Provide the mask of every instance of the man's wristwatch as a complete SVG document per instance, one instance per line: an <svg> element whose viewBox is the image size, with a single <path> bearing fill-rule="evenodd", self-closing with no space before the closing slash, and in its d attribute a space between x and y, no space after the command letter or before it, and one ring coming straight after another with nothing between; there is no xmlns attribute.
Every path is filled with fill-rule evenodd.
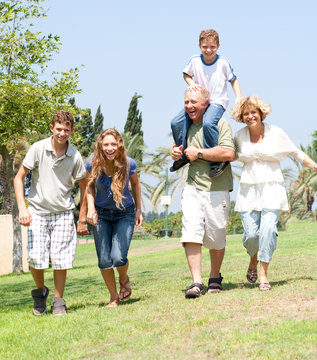
<svg viewBox="0 0 317 360"><path fill-rule="evenodd" d="M198 155L197 153L199 159L203 159L203 153L202 149L199 149L198 151Z"/></svg>

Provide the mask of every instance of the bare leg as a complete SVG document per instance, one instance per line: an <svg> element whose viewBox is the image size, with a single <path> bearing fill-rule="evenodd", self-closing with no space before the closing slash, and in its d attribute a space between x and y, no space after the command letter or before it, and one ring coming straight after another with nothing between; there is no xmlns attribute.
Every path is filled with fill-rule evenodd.
<svg viewBox="0 0 317 360"><path fill-rule="evenodd" d="M259 278L260 283L269 283L267 276L267 272L269 265L269 263L268 262L264 262L260 261L260 265Z"/></svg>
<svg viewBox="0 0 317 360"><path fill-rule="evenodd" d="M201 275L202 271L201 258L201 245L196 243L184 243L185 252L188 263L192 278L193 282L195 282L202 283L202 279Z"/></svg>
<svg viewBox="0 0 317 360"><path fill-rule="evenodd" d="M210 272L210 278L218 278L220 273L220 270L224 256L225 252L225 248L224 248L220 250L209 250L210 256L211 271ZM212 283L208 284L211 286L215 286L219 287L219 284L217 283ZM216 289L211 289L207 291L210 292L218 292L220 289L217 291L214 290Z"/></svg>
<svg viewBox="0 0 317 360"><path fill-rule="evenodd" d="M257 263L258 263L257 259L257 255L258 255L256 251L256 254L254 256L250 257L249 269L253 271L257 271Z"/></svg>
<svg viewBox="0 0 317 360"><path fill-rule="evenodd" d="M246 276L248 281L253 284L256 282L258 276L257 273L257 262L258 264L257 255L257 251L256 254L251 257L250 255L250 257L249 268L248 266L247 274Z"/></svg>
<svg viewBox="0 0 317 360"><path fill-rule="evenodd" d="M118 299L119 296L116 287L116 283L115 278L114 269L110 269L102 270L103 269L100 270L105 283L110 293L110 302L112 302L117 299Z"/></svg>
<svg viewBox="0 0 317 360"><path fill-rule="evenodd" d="M225 252L225 248L224 248L220 250L209 250L210 255L211 269L210 274L210 278L215 278L219 277L220 270L224 256Z"/></svg>
<svg viewBox="0 0 317 360"><path fill-rule="evenodd" d="M60 298L64 297L63 296L66 280L67 270L54 270L54 296Z"/></svg>
<svg viewBox="0 0 317 360"><path fill-rule="evenodd" d="M121 300L127 300L131 295L131 290L130 285L129 278L127 274L128 269L129 265L129 262L126 262L128 263L124 266L116 268L119 274L120 291L119 298Z"/></svg>
<svg viewBox="0 0 317 360"><path fill-rule="evenodd" d="M42 269L37 269L30 267L32 276L33 276L34 281L37 287L38 288L42 289L43 293L45 291L44 276L44 270Z"/></svg>
<svg viewBox="0 0 317 360"><path fill-rule="evenodd" d="M202 271L201 256L201 245L196 243L184 243L185 252L187 260L191 274L193 283L197 283L202 284L202 279L201 275ZM194 298L200 295L200 291L199 287L195 286L192 288L187 290L185 296L188 297L194 297Z"/></svg>

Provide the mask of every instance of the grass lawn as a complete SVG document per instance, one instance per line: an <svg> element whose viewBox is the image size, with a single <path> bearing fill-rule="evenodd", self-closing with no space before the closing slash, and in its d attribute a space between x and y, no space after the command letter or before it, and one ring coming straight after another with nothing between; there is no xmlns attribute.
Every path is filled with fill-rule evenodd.
<svg viewBox="0 0 317 360"><path fill-rule="evenodd" d="M245 276L249 260L241 242L241 235L228 236L226 253L222 269L224 291L219 294L207 294L195 300L184 299L184 289L191 281L184 252L177 239L133 240L130 252L130 277L133 293L131 299L114 309L104 308L109 296L98 269L93 243L78 245L74 269L69 271L65 292L65 298L69 311L66 317L53 317L50 311L42 317L33 317L30 290L34 287L31 274L0 276L0 359L189 359L317 359L317 222L292 220L288 230L279 234L277 250L274 254L269 273L272 287L271 292L259 292L258 286L247 283ZM204 282L208 283L209 261L208 251L203 250L203 268ZM46 273L47 285L51 290L48 302L50 308L53 291L52 271L48 269Z"/></svg>

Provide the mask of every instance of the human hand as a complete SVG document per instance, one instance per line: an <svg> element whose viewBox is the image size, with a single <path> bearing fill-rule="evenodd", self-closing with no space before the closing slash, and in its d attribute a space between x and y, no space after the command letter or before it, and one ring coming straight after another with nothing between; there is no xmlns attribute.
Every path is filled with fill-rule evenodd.
<svg viewBox="0 0 317 360"><path fill-rule="evenodd" d="M19 211L19 223L24 226L30 226L30 225L32 221L32 217L28 210L26 209L24 209Z"/></svg>
<svg viewBox="0 0 317 360"><path fill-rule="evenodd" d="M138 227L142 225L143 221L143 217L142 213L140 209L138 209L137 211L136 209L135 216L135 225Z"/></svg>
<svg viewBox="0 0 317 360"><path fill-rule="evenodd" d="M81 220L79 220L77 226L77 234L81 236L86 235L90 232L88 232L88 227L86 222Z"/></svg>
<svg viewBox="0 0 317 360"><path fill-rule="evenodd" d="M178 146L178 147L174 144L173 144L170 149L170 153L173 160L176 161L180 159L182 155L183 145Z"/></svg>
<svg viewBox="0 0 317 360"><path fill-rule="evenodd" d="M96 212L95 208L91 209L88 208L87 217L87 222L94 226L98 225L97 224L98 218L97 210Z"/></svg>
<svg viewBox="0 0 317 360"><path fill-rule="evenodd" d="M190 161L194 161L198 159L198 148L197 148L194 146L190 146L185 149L184 153L186 156Z"/></svg>
<svg viewBox="0 0 317 360"><path fill-rule="evenodd" d="M190 85L188 89L188 91L192 92L191 91L195 92L200 91L203 87L195 83L191 85Z"/></svg>

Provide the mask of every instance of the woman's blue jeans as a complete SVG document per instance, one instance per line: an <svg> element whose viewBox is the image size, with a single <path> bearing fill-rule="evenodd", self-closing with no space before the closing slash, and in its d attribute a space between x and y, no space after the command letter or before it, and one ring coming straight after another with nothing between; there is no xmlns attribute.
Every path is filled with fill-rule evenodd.
<svg viewBox="0 0 317 360"><path fill-rule="evenodd" d="M101 269L107 269L125 266L128 260L127 256L134 228L135 216L134 205L124 210L110 210L97 207L96 208L98 215L98 221L93 230L96 250L98 258L98 267Z"/></svg>
<svg viewBox="0 0 317 360"><path fill-rule="evenodd" d="M269 263L271 261L274 250L276 249L278 232L277 227L279 212L279 210L264 209L260 211L240 212L240 215L244 231L243 236L243 244L251 258L253 256L258 252L258 260L260 261Z"/></svg>
<svg viewBox="0 0 317 360"><path fill-rule="evenodd" d="M202 123L203 129L203 144L205 148L210 148L218 145L219 131L217 125L225 110L220 104L211 103L207 108L204 114ZM187 148L187 135L188 129L192 122L185 110L186 109L182 109L175 118L172 119L171 125L173 137L176 145L178 146L183 145L183 151ZM185 155L183 155L184 160L185 159Z"/></svg>

